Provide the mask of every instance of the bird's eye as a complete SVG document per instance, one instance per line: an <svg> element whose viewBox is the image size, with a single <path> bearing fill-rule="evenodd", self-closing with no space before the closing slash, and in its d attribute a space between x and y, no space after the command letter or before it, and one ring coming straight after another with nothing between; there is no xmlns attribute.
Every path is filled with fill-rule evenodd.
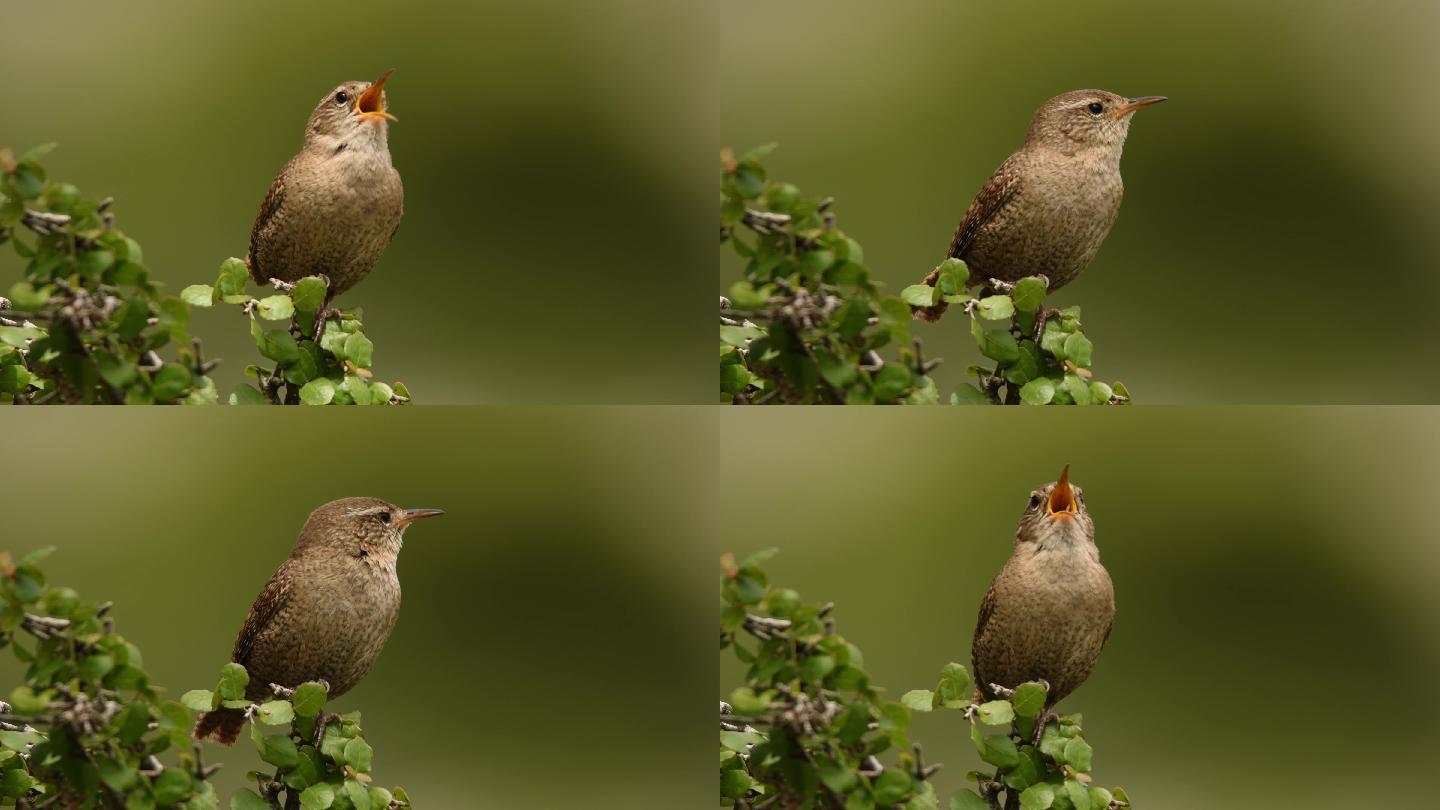
<svg viewBox="0 0 1440 810"><path fill-rule="evenodd" d="M1029 509L1035 509L1039 507L1041 503L1041 497L1037 494L1032 494L1029 501Z"/></svg>
<svg viewBox="0 0 1440 810"><path fill-rule="evenodd" d="M340 91L335 94L334 100L339 105L344 105L349 99L349 94L344 91Z"/></svg>
<svg viewBox="0 0 1440 810"><path fill-rule="evenodd" d="M1087 108L1091 114L1098 115L1102 113L1104 109L1104 105L1099 102L1092 102L1088 104Z"/></svg>
<svg viewBox="0 0 1440 810"><path fill-rule="evenodd" d="M388 525L391 521L391 514L387 511L379 513L379 517L382 522Z"/></svg>

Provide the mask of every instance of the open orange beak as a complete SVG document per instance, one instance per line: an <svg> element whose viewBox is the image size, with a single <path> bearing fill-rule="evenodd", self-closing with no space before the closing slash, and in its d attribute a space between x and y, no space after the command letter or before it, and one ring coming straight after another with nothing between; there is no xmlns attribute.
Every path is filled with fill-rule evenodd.
<svg viewBox="0 0 1440 810"><path fill-rule="evenodd" d="M1167 100L1167 97L1161 96L1146 96L1127 99L1127 103L1112 110L1109 117L1118 118L1127 115L1140 108L1162 102Z"/></svg>
<svg viewBox="0 0 1440 810"><path fill-rule="evenodd" d="M396 522L396 527L401 528L416 520L442 515L444 514L444 510L427 508L421 508L419 509L406 509L401 512Z"/></svg>
<svg viewBox="0 0 1440 810"><path fill-rule="evenodd" d="M355 100L355 111L360 117L376 121L387 119L393 121L399 120L384 109L383 86L394 71L392 68L383 74Z"/></svg>
<svg viewBox="0 0 1440 810"><path fill-rule="evenodd" d="M1067 464L1048 499L1047 510L1050 517L1068 519L1078 512L1078 505L1073 491L1068 480L1068 464Z"/></svg>

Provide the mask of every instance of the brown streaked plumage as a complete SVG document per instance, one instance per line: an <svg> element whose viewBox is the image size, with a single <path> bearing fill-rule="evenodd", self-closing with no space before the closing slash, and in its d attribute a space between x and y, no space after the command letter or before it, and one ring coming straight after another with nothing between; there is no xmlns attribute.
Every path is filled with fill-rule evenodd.
<svg viewBox="0 0 1440 810"><path fill-rule="evenodd" d="M1123 194L1119 164L1133 111L1165 99L1156 95L1130 99L1101 90L1078 90L1051 98L1034 114L1024 144L997 169L971 203L954 234L947 256L966 261L972 286L991 278L1010 283L1026 276L1046 275L1051 292L1072 281L1094 258L1117 217ZM949 305L943 301L931 307L911 307L915 317L930 321L939 320ZM939 269L928 274L923 283L935 286Z"/></svg>
<svg viewBox="0 0 1440 810"><path fill-rule="evenodd" d="M324 275L330 280L328 297L334 298L367 277L397 232L403 212L403 186L388 152L388 126L393 117L386 111L384 87L389 71L373 83L348 81L325 96L310 115L301 151L284 166L271 185L252 228L248 261L253 281L265 285L273 278L292 283L305 276Z"/></svg>
<svg viewBox="0 0 1440 810"><path fill-rule="evenodd" d="M246 667L250 678L245 697L255 701L272 695L271 683L291 689L307 681L325 680L331 697L338 697L359 683L378 656L397 620L401 597L396 565L406 528L415 520L442 513L433 509L404 509L375 498L348 498L327 503L310 514L291 553L256 598L237 637L230 660ZM242 710L222 709L200 715L193 736L232 744L244 726L245 716Z"/></svg>
<svg viewBox="0 0 1440 810"><path fill-rule="evenodd" d="M982 604L972 647L972 665L979 690L989 700L997 696L991 684L1013 689L1023 682L1043 680L1049 684L1046 712L1087 679L1112 629L1115 611L1113 588L1094 541L1094 528L1080 488L1068 484L1068 465L1059 480L1033 492L1018 526L1012 554L992 582Z"/></svg>

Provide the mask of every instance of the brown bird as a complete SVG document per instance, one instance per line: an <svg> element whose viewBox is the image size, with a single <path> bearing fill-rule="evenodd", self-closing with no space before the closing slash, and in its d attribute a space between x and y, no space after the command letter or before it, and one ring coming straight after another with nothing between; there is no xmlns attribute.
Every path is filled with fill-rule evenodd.
<svg viewBox="0 0 1440 810"><path fill-rule="evenodd" d="M1034 113L1024 144L997 169L971 203L954 234L947 256L962 259L969 268L971 286L991 279L1010 283L1028 276L1045 275L1053 292L1073 280L1094 258L1118 215L1124 189L1119 166L1132 115L1137 109L1166 100L1162 95L1127 98L1101 90L1078 90L1051 98ZM929 321L939 320L949 305L943 301L932 306L911 308L916 317ZM924 278L925 285L936 286L939 269Z"/></svg>
<svg viewBox="0 0 1440 810"><path fill-rule="evenodd" d="M388 152L388 122L396 119L386 110L385 84L393 69L371 83L353 81L342 84L322 99L310 116L300 152L284 166L273 182L252 228L248 265L254 282L264 285L274 279L289 284L307 276L321 275L329 279L327 302L354 286L371 272L396 233L403 211L403 186Z"/></svg>
<svg viewBox="0 0 1440 810"><path fill-rule="evenodd" d="M347 498L324 504L309 516L288 559L278 569L255 600L234 645L231 661L245 666L250 677L245 696L252 701L270 697L272 683L290 689L308 681L326 681L332 699L351 689L364 677L379 654L397 620L401 594L396 565L404 534L412 521L443 514L439 509L402 509L385 501L372 498ZM193 737L232 744L243 729L246 717L243 709L220 709L200 714Z"/></svg>
<svg viewBox="0 0 1440 810"><path fill-rule="evenodd" d="M1049 686L1045 710L1037 727L1037 738L1050 709L1087 679L1110 633L1115 615L1113 588L1109 574L1100 562L1092 520L1085 506L1082 489L1069 484L1067 465L1058 481L1032 492L1018 527L1012 554L993 580L981 606L972 649L972 666L979 690L987 700L1000 696L995 687L1012 690L1026 681L1045 681Z"/></svg>

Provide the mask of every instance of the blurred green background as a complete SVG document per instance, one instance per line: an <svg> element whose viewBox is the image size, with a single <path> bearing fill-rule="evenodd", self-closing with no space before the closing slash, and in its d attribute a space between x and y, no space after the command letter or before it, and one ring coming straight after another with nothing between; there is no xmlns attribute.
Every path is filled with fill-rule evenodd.
<svg viewBox="0 0 1440 810"><path fill-rule="evenodd" d="M839 225L865 246L866 263L892 294L920 279L943 258L956 224L985 179L1021 143L1033 109L1059 92L1095 86L1128 95L1163 94L1171 101L1136 114L1123 164L1128 196L1110 239L1085 274L1052 298L1056 306L1082 305L1100 379L1123 379L1141 403L1411 403L1440 401L1440 378L1425 371L1439 344L1423 308L1440 294L1440 233L1430 223L1440 204L1440 107L1440 52L1433 47L1440 7L1425 3L1273 2L1152 3L1130 0L1088 2L966 3L937 0L880 4L854 0L775 3L741 0L721 16L720 144L740 148L776 140L781 146L766 162L771 174L816 197L835 195ZM964 367L980 358L959 316L916 327L930 354L949 359L935 374L945 393L962 380ZM720 290L738 278L740 266L727 245Z"/></svg>
<svg viewBox="0 0 1440 810"><path fill-rule="evenodd" d="M1064 711L1084 713L1087 738L1095 746L1095 784L1125 786L1139 808L1430 806L1433 789L1424 775L1440 749L1426 728L1428 696L1440 674L1440 594L1433 581L1440 560L1428 507L1440 466L1440 430L1428 409L1229 409L1131 410L1122 421L1101 413L982 413L939 452L938 437L954 428L943 410L868 412L806 409L723 423L719 475L725 548L741 555L774 545L782 551L765 566L773 584L796 588L808 602L834 601L837 631L862 649L871 678L895 701L908 689L931 688L949 660L967 665L977 611L989 581L1010 553L1016 524L1032 488L1053 481L1067 462L1094 518L1101 555L1116 585L1117 624L1090 680L1061 704ZM917 715L910 731L930 760L945 764L935 779L943 805L980 761L958 714ZM727 650L720 669L721 697L738 684L742 671Z"/></svg>
<svg viewBox="0 0 1440 810"><path fill-rule="evenodd" d="M703 279L690 270L710 263L712 154L716 110L707 79L714 71L714 29L700 3L653 0L621 4L592 0L383 3L372 0L302 3L268 0L240 5L141 0L132 3L6 4L0 12L0 145L61 144L45 161L52 176L76 184L89 197L115 196L119 226L142 244L150 271L175 293L190 283L212 283L223 258L245 255L252 221L275 174L299 148L307 115L341 81L373 78L391 66L392 157L405 182L407 212L397 237L370 278L339 301L364 308L366 331L375 340L377 377L406 382L420 403L709 402L712 370L696 366L714 342ZM197 312L193 330L224 363L216 385L227 394L257 354L234 310ZM0 252L0 291L18 279L20 261L8 248Z"/></svg>
<svg viewBox="0 0 1440 810"><path fill-rule="evenodd" d="M699 807L713 795L709 752L697 733L712 707L701 701L713 672L709 574L713 556L702 471L711 463L712 420L697 413L571 408L409 410L384 421L358 413L100 409L11 409L4 434L2 546L18 552L50 543L60 548L44 565L51 582L75 587L89 601L113 600L117 630L142 649L150 677L174 698L191 688L211 688L254 597L286 556L310 510L333 498L368 494L406 505L444 508L447 515L409 530L399 566L405 601L396 629L367 679L336 702L337 711L361 710L376 757L376 784L405 786L419 808ZM232 750L207 744L206 760L225 764L217 779L224 805L259 757L243 742ZM15 687L21 668L7 650L0 657L0 696Z"/></svg>

